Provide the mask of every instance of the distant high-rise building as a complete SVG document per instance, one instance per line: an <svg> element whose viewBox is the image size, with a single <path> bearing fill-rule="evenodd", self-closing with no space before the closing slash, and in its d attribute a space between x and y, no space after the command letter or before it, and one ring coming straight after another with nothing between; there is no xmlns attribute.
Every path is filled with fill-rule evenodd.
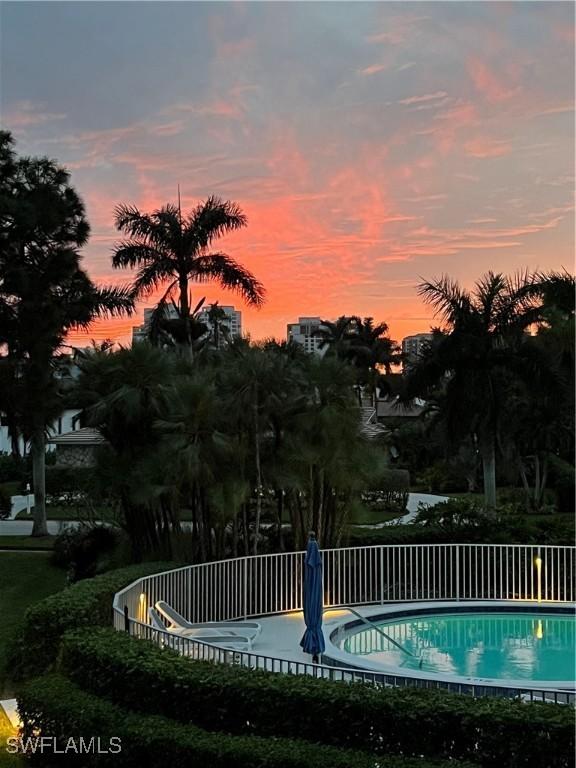
<svg viewBox="0 0 576 768"><path fill-rule="evenodd" d="M211 307L203 308L198 314L197 319L201 322L206 325L212 338L217 337L219 347L230 339L242 336L242 315L241 311L236 310L234 306L217 304L217 310L221 310L223 314L217 321L219 324L219 332L214 334L213 324L211 314L218 314L211 312Z"/></svg>
<svg viewBox="0 0 576 768"><path fill-rule="evenodd" d="M222 305L218 304L218 309L222 310L223 314L219 320L219 334L217 334L219 346L229 338L238 337L242 335L242 314L232 306ZM147 338L154 308L148 308L144 310L144 321L142 325L133 327L132 332L132 343L145 340ZM203 308L196 316L196 320L207 326L207 333L212 333L213 330L211 316L211 309L209 305L207 308ZM169 319L175 319L179 316L176 308L172 305L166 305L166 314Z"/></svg>
<svg viewBox="0 0 576 768"><path fill-rule="evenodd" d="M427 344L431 341L433 337L431 333L421 333L405 337L402 341L402 353L404 358L403 363L403 370L406 371L417 362Z"/></svg>
<svg viewBox="0 0 576 768"><path fill-rule="evenodd" d="M327 350L327 346L322 346L322 338L318 335L318 331L324 327L320 317L298 317L298 323L287 324L287 341L301 345L307 352L323 356Z"/></svg>
<svg viewBox="0 0 576 768"><path fill-rule="evenodd" d="M142 341L145 341L148 337L149 330L154 308L146 308L144 311L144 321L142 325L138 326L133 326L132 331L132 344ZM170 319L175 319L178 317L178 313L176 309L172 304L167 304L165 310L166 317Z"/></svg>

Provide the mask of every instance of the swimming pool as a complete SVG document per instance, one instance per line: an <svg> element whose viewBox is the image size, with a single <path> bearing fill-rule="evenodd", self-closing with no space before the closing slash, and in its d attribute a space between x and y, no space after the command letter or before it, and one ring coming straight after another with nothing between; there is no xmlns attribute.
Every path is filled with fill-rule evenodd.
<svg viewBox="0 0 576 768"><path fill-rule="evenodd" d="M576 677L576 617L570 609L558 610L549 606L518 606L486 604L434 607L429 605L400 610L394 608L368 616L371 626L359 620L342 623L330 635L330 647L326 652L337 664L422 678L438 678L450 681L477 681L514 686L529 685L574 689Z"/></svg>
<svg viewBox="0 0 576 768"><path fill-rule="evenodd" d="M558 681L575 679L575 632L576 622L573 617L550 614L467 613L463 614L402 618L391 621L380 621L375 625L384 630L388 636L399 644L399 648L375 629L362 627L345 639L342 648L347 652L389 665L452 675L488 678ZM404 648L412 654L404 653L400 648Z"/></svg>

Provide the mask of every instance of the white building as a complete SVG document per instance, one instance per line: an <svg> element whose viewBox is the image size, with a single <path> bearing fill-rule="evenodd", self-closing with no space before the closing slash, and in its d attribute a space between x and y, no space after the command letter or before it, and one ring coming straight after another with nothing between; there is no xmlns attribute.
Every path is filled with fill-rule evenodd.
<svg viewBox="0 0 576 768"><path fill-rule="evenodd" d="M402 341L402 353L404 357L403 366L403 370L406 371L415 364L423 352L427 344L431 342L433 335L430 333L421 333L405 337Z"/></svg>
<svg viewBox="0 0 576 768"><path fill-rule="evenodd" d="M298 317L298 323L287 324L287 341L301 345L307 352L321 356L324 356L327 350L327 345L322 346L322 337L318 335L318 331L324 328L320 317Z"/></svg>
<svg viewBox="0 0 576 768"><path fill-rule="evenodd" d="M59 418L55 420L48 430L48 438L50 438L81 429L77 417L80 412L80 409L65 409ZM0 413L0 453L11 453L12 447L5 416ZM24 441L20 438L20 450L22 454L27 453L28 447L24 445ZM53 444L47 444L47 450L54 450Z"/></svg>
<svg viewBox="0 0 576 768"><path fill-rule="evenodd" d="M154 310L154 308L146 308L144 311L144 321L142 325L138 326L133 326L132 331L132 345L136 342L145 341L147 340L149 330ZM177 311L173 305L166 305L165 314L169 319L176 319L178 315Z"/></svg>
<svg viewBox="0 0 576 768"><path fill-rule="evenodd" d="M242 336L242 313L231 305L223 305L217 304L217 308L223 312L225 316L219 320L220 329L218 345L220 346L228 339ZM197 319L208 327L210 334L213 330L212 323L210 316L211 304L207 308L203 308L197 315Z"/></svg>
<svg viewBox="0 0 576 768"><path fill-rule="evenodd" d="M217 304L218 308L224 312L225 316L220 321L220 330L225 329L221 337L223 342L225 338L241 337L242 333L242 312L237 310L231 305L223 305ZM144 310L144 320L143 325L132 327L132 343L146 340L148 333L154 308L148 308ZM211 333L212 330L212 323L209 316L211 304L201 310L196 316L196 319L206 325ZM173 305L166 305L166 314L169 319L177 319L178 313Z"/></svg>

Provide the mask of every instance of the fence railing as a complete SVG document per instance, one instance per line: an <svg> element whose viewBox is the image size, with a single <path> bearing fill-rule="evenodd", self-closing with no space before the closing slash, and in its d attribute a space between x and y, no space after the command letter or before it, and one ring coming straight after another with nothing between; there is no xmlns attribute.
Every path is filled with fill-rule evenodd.
<svg viewBox="0 0 576 768"><path fill-rule="evenodd" d="M452 544L356 547L323 551L325 607L417 601L460 600L528 601L571 603L576 600L576 548L561 546ZM114 596L114 627L178 649L195 658L207 658L277 671L298 671L341 679L373 679L385 677L390 684L401 684L398 676L308 665L255 654L237 653L160 632L149 627L148 608L161 599L168 602L191 622L223 621L302 610L303 551L238 558L190 566L141 578ZM414 678L403 678L406 684L414 685Z"/></svg>

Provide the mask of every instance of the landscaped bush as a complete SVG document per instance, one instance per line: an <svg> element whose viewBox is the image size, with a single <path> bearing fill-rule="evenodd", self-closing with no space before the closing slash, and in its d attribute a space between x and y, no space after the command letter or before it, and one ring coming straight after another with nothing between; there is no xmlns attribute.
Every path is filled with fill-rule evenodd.
<svg viewBox="0 0 576 768"><path fill-rule="evenodd" d="M419 479L422 485L424 485L429 493L454 493L467 491L469 487L469 481L465 469L456 463L447 461L439 461L426 469L421 475Z"/></svg>
<svg viewBox="0 0 576 768"><path fill-rule="evenodd" d="M57 497L60 495L85 493L90 490L93 483L94 470L91 468L80 468L53 466L46 469L46 494Z"/></svg>
<svg viewBox="0 0 576 768"><path fill-rule="evenodd" d="M0 485L0 520L8 518L10 514L11 510L11 494L4 487Z"/></svg>
<svg viewBox="0 0 576 768"><path fill-rule="evenodd" d="M58 676L47 676L29 682L18 695L18 705L24 725L24 738L45 734L56 739L61 749L72 735L79 741L81 735L87 744L91 736L100 736L102 748L107 748L112 737L120 738L121 751L117 753L77 756L73 751L67 755L33 755L30 762L48 768L82 764L82 768L140 768L166 766L173 768L189 768L193 766L216 768L375 768L448 768L463 768L461 763L434 763L391 756L376 759L371 755L297 740L261 738L257 736L232 736L221 733L210 733L190 725L183 725L162 717L137 715L82 691L66 679ZM162 699L172 694L165 690ZM310 712L311 719L315 719L314 713ZM124 681L130 685L132 679Z"/></svg>
<svg viewBox="0 0 576 768"><path fill-rule="evenodd" d="M514 544L574 545L574 518L547 516L544 520L503 508L495 516L489 517L483 516L474 522L464 521L469 511L464 509L460 513L446 515L444 524L434 518L439 515L432 509L424 515L427 519L425 524L412 523L392 525L377 529L357 528L349 528L345 544L351 546L459 543ZM459 500L454 500L454 504L467 504ZM449 517L452 524L446 524Z"/></svg>
<svg viewBox="0 0 576 768"><path fill-rule="evenodd" d="M372 487L368 490L362 493L362 502L371 510L376 511L404 513L408 501L410 486L410 475L407 470L397 469L387 469L380 472Z"/></svg>
<svg viewBox="0 0 576 768"><path fill-rule="evenodd" d="M159 714L213 731L218 730L240 734L255 733L261 736L297 737L345 748L369 749L381 755L392 754L473 760L483 766L571 766L574 747L573 709L553 704L529 704L501 699L476 699L443 691L379 687L322 680L304 676L281 675L190 660L112 629L69 633L65 636L60 669L80 687L132 710L150 714Z"/></svg>
<svg viewBox="0 0 576 768"><path fill-rule="evenodd" d="M31 480L31 474L30 459L20 458L8 453L0 453L0 483L9 482L16 482L23 486L26 482Z"/></svg>
<svg viewBox="0 0 576 768"><path fill-rule="evenodd" d="M68 569L70 581L77 581L91 577L106 570L109 566L110 558L119 540L118 532L108 526L97 525L93 526L83 525L73 528L67 528L55 538L52 559L55 565Z"/></svg>
<svg viewBox="0 0 576 768"><path fill-rule="evenodd" d="M38 669L47 670L54 662L58 653L62 636L68 630L81 627L112 626L112 605L114 594L136 579L149 574L174 568L174 563L147 563L112 571L78 583L52 595L33 605L26 611L21 629L11 650L10 672L13 678L17 680L37 673Z"/></svg>

